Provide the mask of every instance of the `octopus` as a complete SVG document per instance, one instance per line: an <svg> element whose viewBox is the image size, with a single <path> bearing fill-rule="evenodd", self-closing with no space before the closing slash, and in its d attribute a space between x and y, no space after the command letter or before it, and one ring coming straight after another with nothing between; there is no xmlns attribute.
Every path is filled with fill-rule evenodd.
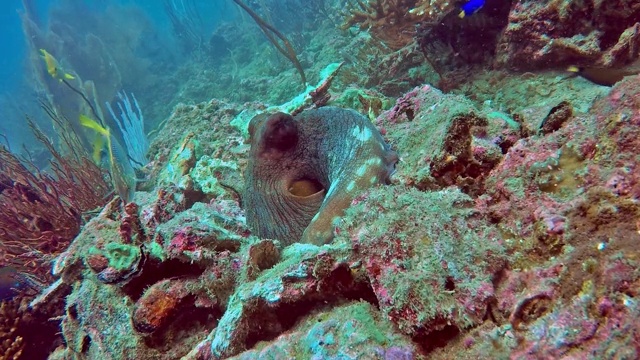
<svg viewBox="0 0 640 360"><path fill-rule="evenodd" d="M285 246L296 242L320 245L331 242L334 236L334 229L346 209L361 191L379 184L388 184L398 159L397 155L384 140L379 132L366 117L352 110L330 107L307 110L294 117L286 113L262 114L253 118L249 125L249 141L251 145L245 176L246 181L243 198L247 224L254 234L259 237L279 240Z"/></svg>

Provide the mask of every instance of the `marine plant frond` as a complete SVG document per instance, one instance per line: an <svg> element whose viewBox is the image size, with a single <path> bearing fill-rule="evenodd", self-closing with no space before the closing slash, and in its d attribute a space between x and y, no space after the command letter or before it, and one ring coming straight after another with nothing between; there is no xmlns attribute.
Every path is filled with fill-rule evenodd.
<svg viewBox="0 0 640 360"><path fill-rule="evenodd" d="M82 136L77 132L69 119L56 110L56 108L47 102L41 99L39 102L41 107L45 113L51 120L56 134L60 140L56 154L63 154L74 159L79 160L84 156L88 156L83 145ZM29 125L36 138L47 147L47 144L53 144L53 141L50 139L27 117ZM43 138L38 138L39 135Z"/></svg>
<svg viewBox="0 0 640 360"><path fill-rule="evenodd" d="M124 91L118 93L118 100L117 107L120 115L116 115L114 109L110 103L106 101L106 107L121 133L125 143L127 152L131 165L136 169L144 167L149 161L147 157L147 153L149 149L149 141L144 129L144 118L138 102L132 92L131 95L131 100Z"/></svg>
<svg viewBox="0 0 640 360"><path fill-rule="evenodd" d="M299 73L301 77L303 85L306 89L307 83L305 74L301 64L298 59L294 49L289 40L273 26L263 19L255 12L240 0L232 0L251 16L253 20L257 23L261 30L278 51L282 53L289 61L291 61ZM276 36L282 42L282 46L276 38Z"/></svg>
<svg viewBox="0 0 640 360"><path fill-rule="evenodd" d="M200 47L204 42L202 35L204 25L196 4L193 0L184 1L168 0L164 0L164 10L171 23L174 33L181 39L188 50L191 51Z"/></svg>

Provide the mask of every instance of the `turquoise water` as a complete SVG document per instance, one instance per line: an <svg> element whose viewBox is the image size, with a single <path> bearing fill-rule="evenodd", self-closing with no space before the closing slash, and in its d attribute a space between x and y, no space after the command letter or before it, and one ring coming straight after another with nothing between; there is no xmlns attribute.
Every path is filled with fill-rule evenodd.
<svg viewBox="0 0 640 360"><path fill-rule="evenodd" d="M118 79L111 85L119 87L118 91L146 92L158 84L140 84L140 78L151 75L160 68L168 78L193 54L194 47L204 44L222 20L233 19L237 14L229 5L212 1L179 1L169 2L184 22L187 15L198 15L197 19L187 24L191 35L197 37L201 44L195 44L173 28L167 9L162 1L27 1L28 11L24 8L21 0L8 0L0 3L0 50L3 55L0 60L0 103L4 108L3 120L0 124L0 133L8 139L11 148L17 151L34 140L24 120L25 115L32 117L43 127L48 128L49 122L38 106L38 100L58 90L41 88L49 79L43 78L42 69L43 63L37 63L39 47L49 47L47 51L55 53L56 60L70 72L77 72L84 80L105 81L109 74L101 74L102 79L94 79L100 67L115 59L115 68L135 68L126 78ZM44 35L52 38L29 45L24 32L20 15L26 12ZM86 41L89 34L94 34L107 49L103 54L95 54L95 49L79 49L83 46L91 46ZM153 98L138 96L153 117L166 116L168 109L155 110ZM109 92L108 96L100 96L99 102L113 101L112 89L106 90L98 88L98 92ZM94 52L96 63L87 62L87 52ZM123 55L123 51L127 51L129 58ZM165 94L168 98L173 94Z"/></svg>
<svg viewBox="0 0 640 360"><path fill-rule="evenodd" d="M0 78L3 80L0 83L0 91L5 92L11 91L17 83L22 82L23 64L25 53L25 46L22 34L18 12L22 7L20 0L8 0L0 4L0 20L2 37L0 39L0 51L4 54L0 60Z"/></svg>
<svg viewBox="0 0 640 360"><path fill-rule="evenodd" d="M26 47L20 24L20 19L18 13L22 8L22 3L18 0L8 0L0 3L0 47L0 51L3 55L0 59L0 95L4 110L3 119L0 123L0 132L9 138L9 142L16 148L27 139L32 140L26 126L23 126L23 117L15 107L10 112L7 103L15 103L15 98L24 96L31 98L24 78L28 68L25 63ZM46 2L38 1L39 5L44 6ZM12 126L8 124L15 124L18 126Z"/></svg>

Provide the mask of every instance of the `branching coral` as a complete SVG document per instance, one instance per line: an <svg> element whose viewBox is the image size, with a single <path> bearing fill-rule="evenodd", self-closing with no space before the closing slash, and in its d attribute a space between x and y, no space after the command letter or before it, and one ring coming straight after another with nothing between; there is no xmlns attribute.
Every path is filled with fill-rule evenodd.
<svg viewBox="0 0 640 360"><path fill-rule="evenodd" d="M436 23L449 12L453 9L453 5L447 0L371 0L367 1L356 0L357 5L350 4L347 11L344 15L346 19L341 28L346 29L352 26L356 26L363 30L367 29L376 38L383 42L392 49L397 50L407 45L413 40L416 24L420 22Z"/></svg>
<svg viewBox="0 0 640 360"><path fill-rule="evenodd" d="M17 334L17 328L20 321L19 311L13 303L9 302L2 302L0 305L0 354L0 360L10 360L19 359L24 349L24 340L21 336Z"/></svg>
<svg viewBox="0 0 640 360"><path fill-rule="evenodd" d="M33 297L20 295L11 300L0 301L0 360L45 359L51 350L61 342L59 334L59 317L62 313L61 299L52 300L47 303L35 308L28 306Z"/></svg>
<svg viewBox="0 0 640 360"><path fill-rule="evenodd" d="M32 273L42 280L50 280L48 261L63 250L79 231L82 221L81 217L82 213L103 205L109 188L99 167L91 162L88 158L76 155L62 156L54 147L51 141L37 128L33 127L36 136L51 152L55 160L51 162L51 174L35 169L31 170L29 165L19 159L4 147L0 148L0 265L11 265L19 270Z"/></svg>

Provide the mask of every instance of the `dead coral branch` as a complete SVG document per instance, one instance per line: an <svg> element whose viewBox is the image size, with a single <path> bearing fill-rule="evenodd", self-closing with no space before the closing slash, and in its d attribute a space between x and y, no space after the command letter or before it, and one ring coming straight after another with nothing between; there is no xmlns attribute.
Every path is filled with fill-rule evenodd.
<svg viewBox="0 0 640 360"><path fill-rule="evenodd" d="M374 37L378 39L394 50L402 48L413 41L417 24L423 22L436 23L453 9L453 1L443 0L356 0L356 4L350 3L347 7L347 11L343 13L345 21L341 28L345 30L353 26L357 27L361 30L367 30Z"/></svg>

